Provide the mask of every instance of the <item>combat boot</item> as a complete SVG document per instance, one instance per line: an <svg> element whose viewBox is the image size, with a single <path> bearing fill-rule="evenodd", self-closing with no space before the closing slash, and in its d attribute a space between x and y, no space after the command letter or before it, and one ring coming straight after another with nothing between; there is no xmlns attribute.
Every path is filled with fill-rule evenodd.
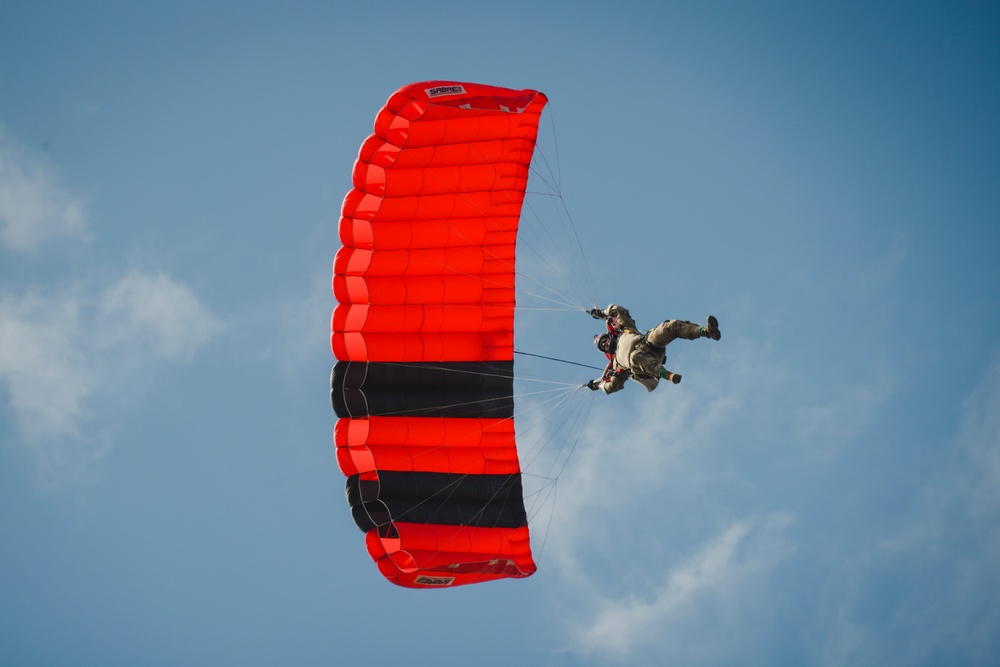
<svg viewBox="0 0 1000 667"><path fill-rule="evenodd" d="M707 319L706 326L702 327L702 335L716 341L720 340L721 336L721 330L720 332L718 321L715 316L709 315Z"/></svg>

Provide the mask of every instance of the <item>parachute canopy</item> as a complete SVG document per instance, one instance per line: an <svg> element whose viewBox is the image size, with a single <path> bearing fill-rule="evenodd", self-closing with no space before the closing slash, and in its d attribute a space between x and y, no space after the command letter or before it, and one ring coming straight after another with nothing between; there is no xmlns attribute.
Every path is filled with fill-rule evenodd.
<svg viewBox="0 0 1000 667"><path fill-rule="evenodd" d="M531 554L513 421L514 264L518 226L540 114L547 101L543 93L459 82L432 81L408 85L395 92L375 118L374 133L363 142L353 172L353 187L344 200L339 230L342 247L335 258L332 287L338 303L331 321L331 346L337 361L331 377L331 398L338 420L335 430L337 460L347 479L347 497L355 521L364 532L367 549L385 578L407 587L443 587L532 574L536 568Z"/></svg>

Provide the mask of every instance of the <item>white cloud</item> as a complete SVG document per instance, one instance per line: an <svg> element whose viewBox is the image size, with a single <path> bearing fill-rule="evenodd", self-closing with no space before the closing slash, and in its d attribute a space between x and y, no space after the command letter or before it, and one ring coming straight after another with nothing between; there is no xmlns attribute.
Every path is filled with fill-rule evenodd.
<svg viewBox="0 0 1000 667"><path fill-rule="evenodd" d="M767 351L751 351L746 343L734 339L726 352L712 352L707 362L677 386L666 384L649 394L636 383L615 395L591 394L597 403L575 453L558 483L560 490L568 489L572 492L560 494L545 555L563 572L575 571L582 563L583 545L608 545L607 535L595 536L595 531L613 530L620 521L621 507L636 506L652 498L669 506L670 501L696 493L710 481L728 473L724 468L709 468L704 461L719 458L717 434L728 427L735 414L749 415L747 427L756 419L769 420L766 409L756 407L767 396L775 396L783 382L784 374L768 364Z"/></svg>
<svg viewBox="0 0 1000 667"><path fill-rule="evenodd" d="M49 276L50 281L64 288L45 288L9 281L0 287L0 398L5 412L13 416L12 434L37 454L47 477L60 476L65 469L79 470L86 462L108 450L108 418L122 405L142 396L148 375L167 364L188 362L221 328L221 323L185 284L162 272L129 270L112 283L94 288L92 277L84 273ZM87 217L84 202L59 186L52 167L39 156L17 150L0 134L0 243L11 252L35 251L46 242L61 237L78 237L85 232Z"/></svg>
<svg viewBox="0 0 1000 667"><path fill-rule="evenodd" d="M560 616L567 619L571 650L593 660L624 664L663 664L663 651L686 665L697 659L696 651L686 649L706 642L688 642L682 634L700 633L709 638L719 615L753 598L753 588L788 549L781 532L790 519L779 514L735 521L724 516L698 517L692 510L692 499L703 498L728 484L733 471L726 461L730 447L750 447L751 437L740 443L718 440L737 414L744 416L743 430L767 429L771 416L762 403L781 392L786 376L768 358L768 352L734 336L726 349L696 342L683 355L708 354L678 386L666 385L649 394L636 384L613 396L589 394L597 402L577 450L558 483L560 491L539 563L556 588ZM730 630L735 633L740 625L734 621Z"/></svg>
<svg viewBox="0 0 1000 667"><path fill-rule="evenodd" d="M86 399L96 389L91 357L79 346L87 340L81 335L79 304L72 298L45 298L31 293L19 298L9 294L0 294L0 378L0 382L6 387L8 400L22 431L32 438L59 437L79 435L79 427L87 414Z"/></svg>
<svg viewBox="0 0 1000 667"><path fill-rule="evenodd" d="M200 302L188 287L161 273L146 273L130 270L121 279L104 291L100 298L97 316L100 329L97 344L109 348L119 349L123 345L134 348L143 354L171 361L189 361L198 349L206 343L220 328L220 323Z"/></svg>
<svg viewBox="0 0 1000 667"><path fill-rule="evenodd" d="M746 648L745 625L754 625L754 621L735 621L752 609L758 623L774 611L762 607L762 600L746 591L762 584L769 574L789 553L789 546L782 533L791 520L786 515L774 515L760 519L734 522L702 546L696 554L671 569L644 594L604 600L593 617L578 628L574 644L581 653L599 655L615 663L646 664L644 657L657 656L659 664L694 664L737 655ZM701 641L708 636L728 635L729 643Z"/></svg>
<svg viewBox="0 0 1000 667"><path fill-rule="evenodd" d="M943 646L967 660L969 664L995 664L996 637L1000 631L1000 611L995 600L996 591L1000 589L1000 436L1000 362L995 362L985 370L982 379L964 402L959 431L954 443L960 458L930 483L924 498L928 505L921 505L909 531L913 539L905 558L918 568L923 581L932 582L922 591L923 603L935 612L906 622L920 624L915 630L934 642L921 644L927 654ZM888 551L891 556L899 557L898 552Z"/></svg>
<svg viewBox="0 0 1000 667"><path fill-rule="evenodd" d="M64 236L78 236L84 232L86 225L85 207L82 200L69 194L58 185L50 167L43 162L20 153L6 142L0 133L0 240L8 249L16 251L32 251L48 240Z"/></svg>
<svg viewBox="0 0 1000 667"><path fill-rule="evenodd" d="M23 442L37 452L48 475L60 475L59 467L79 468L80 460L93 458L107 449L108 444L87 429L107 418L118 404L135 399L145 384L140 380L166 363L188 362L221 328L221 323L185 286L165 274L129 271L119 280L91 296L76 288L55 295L42 295L35 291L18 295L10 292L0 294L0 379Z"/></svg>
<svg viewBox="0 0 1000 667"><path fill-rule="evenodd" d="M978 665L995 664L996 633L1000 627L1000 613L995 602L995 591L1000 590L1000 378L1000 362L987 367L982 379L965 400L956 436L929 455L938 463L915 491L913 500L883 538L871 544L853 544L840 555L831 579L838 588L825 605L820 605L823 632L816 635L814 655L816 664L887 665L886 656L895 656L895 664L926 664L930 662ZM873 604L882 609L876 623L870 616ZM883 598L873 601L871 590L884 589Z"/></svg>
<svg viewBox="0 0 1000 667"><path fill-rule="evenodd" d="M802 482L812 476L827 481L832 442L838 455L848 455L877 422L896 385L892 373L877 365L866 365L867 373L835 387L821 385L783 361L767 342L742 338L737 331L718 345L678 349L676 358L689 367L680 386L664 386L649 395L636 385L615 396L596 395L593 414L577 451L559 482L560 492L539 564L551 579L560 615L567 619L570 647L588 661L616 664L700 664L735 660L741 647L765 655L774 636L767 622L791 614L789 598L798 597L799 591L771 588L775 567L810 545L788 531L792 517L815 512L807 503L801 507ZM839 619L841 651L854 652L865 629L852 624L849 613Z"/></svg>

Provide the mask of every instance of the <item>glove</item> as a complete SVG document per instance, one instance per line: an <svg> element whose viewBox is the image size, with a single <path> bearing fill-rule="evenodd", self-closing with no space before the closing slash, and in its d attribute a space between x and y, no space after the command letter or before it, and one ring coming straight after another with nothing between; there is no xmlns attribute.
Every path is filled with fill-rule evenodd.
<svg viewBox="0 0 1000 667"><path fill-rule="evenodd" d="M601 320L606 317L605 313L601 310L597 308L594 308L587 312L595 319Z"/></svg>
<svg viewBox="0 0 1000 667"><path fill-rule="evenodd" d="M588 382L586 386L591 390L594 391L598 390L600 387L600 380L595 379Z"/></svg>

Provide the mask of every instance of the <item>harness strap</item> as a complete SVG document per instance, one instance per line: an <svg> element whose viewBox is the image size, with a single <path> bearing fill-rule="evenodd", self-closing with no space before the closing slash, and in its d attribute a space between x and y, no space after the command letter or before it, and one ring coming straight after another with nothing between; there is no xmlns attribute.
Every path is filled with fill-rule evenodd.
<svg viewBox="0 0 1000 667"><path fill-rule="evenodd" d="M647 334L643 334L640 341L637 345L642 347L646 351L651 354L658 356L661 354L665 355L665 346L656 346L650 343L647 339Z"/></svg>

